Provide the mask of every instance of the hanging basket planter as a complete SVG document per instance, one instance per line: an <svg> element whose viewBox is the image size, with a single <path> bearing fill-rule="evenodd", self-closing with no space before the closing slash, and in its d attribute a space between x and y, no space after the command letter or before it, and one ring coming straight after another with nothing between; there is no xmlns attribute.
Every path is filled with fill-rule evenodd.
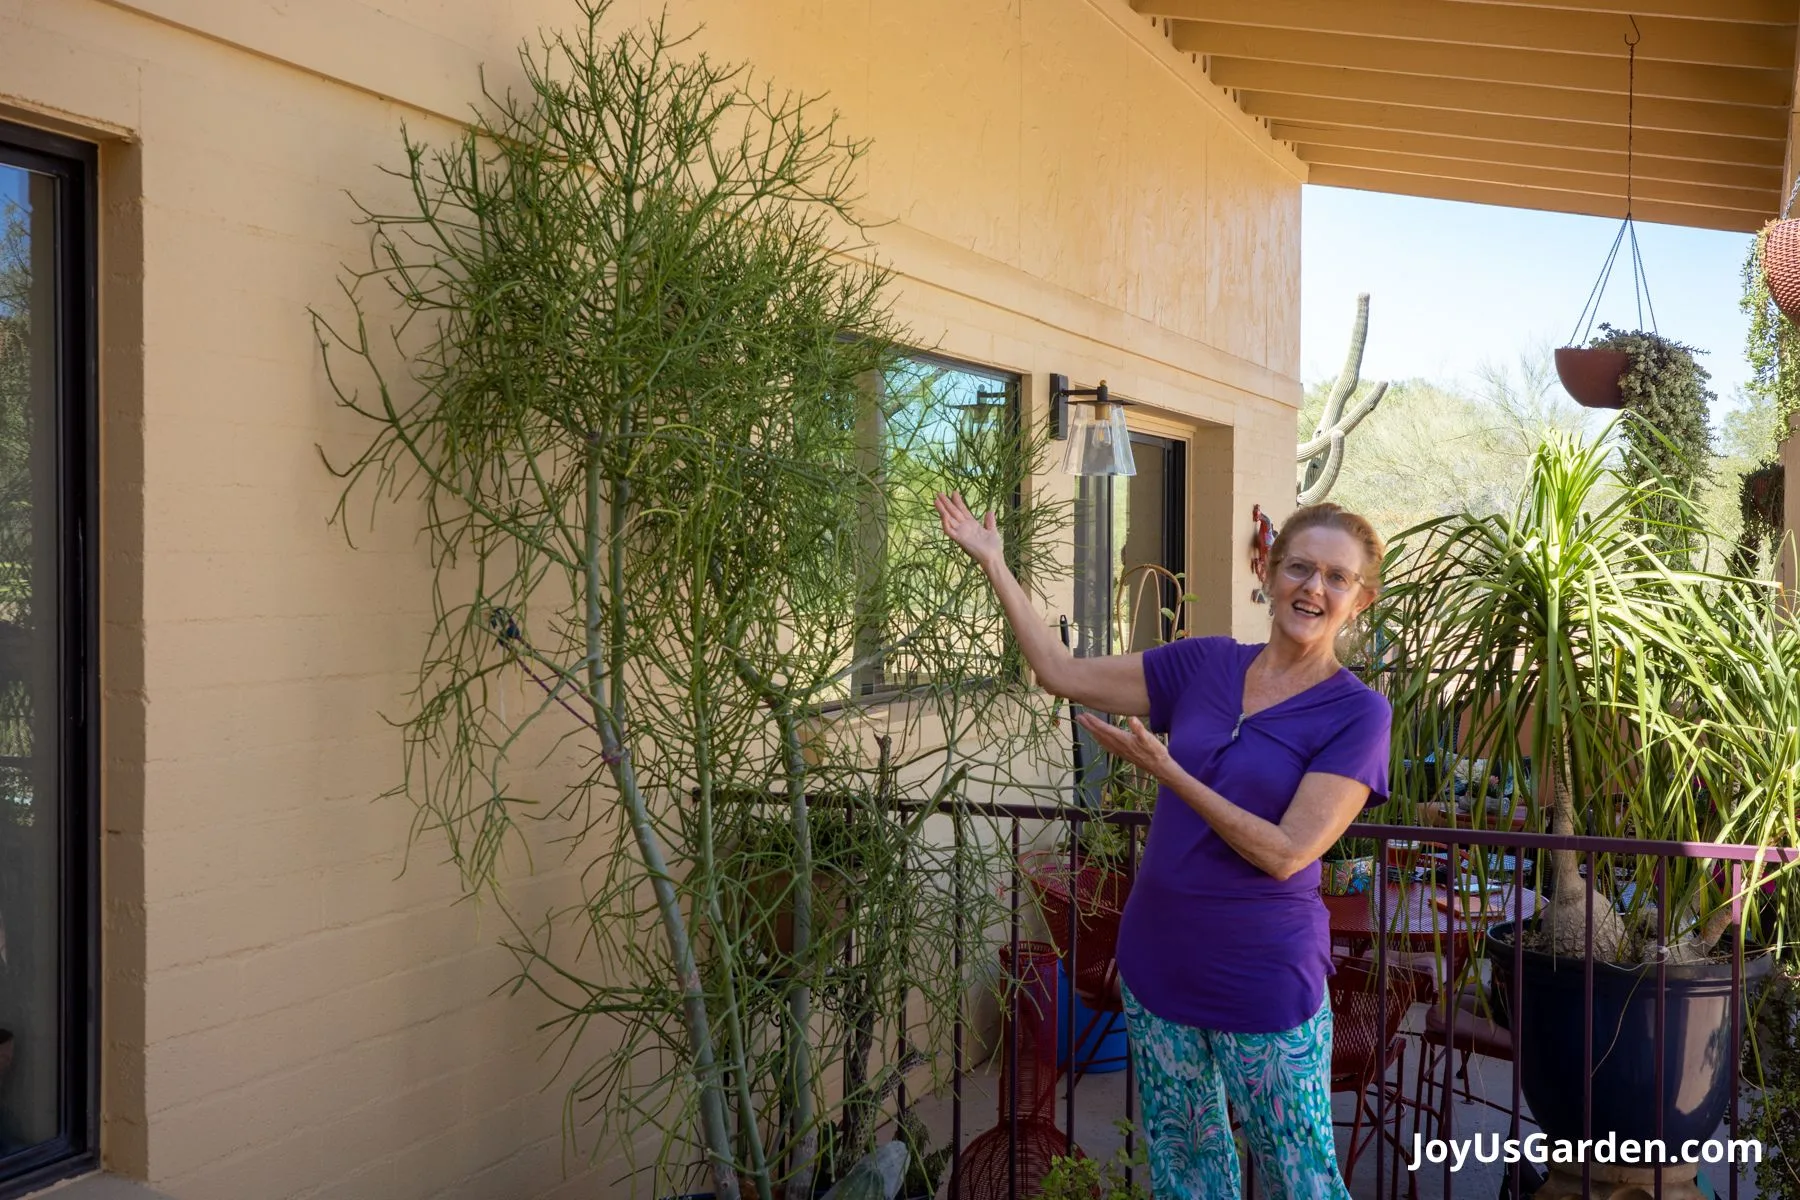
<svg viewBox="0 0 1800 1200"><path fill-rule="evenodd" d="M1563 347L1555 350L1554 357L1558 377L1568 394L1584 407L1602 409L1618 409L1624 406L1620 382L1630 365L1630 356L1624 351L1578 347Z"/></svg>
<svg viewBox="0 0 1800 1200"><path fill-rule="evenodd" d="M1610 277L1622 251L1627 252L1637 310L1637 330L1645 329L1644 315L1648 309L1650 338L1657 339L1655 313L1632 212L1632 174L1631 139L1635 124L1635 56L1640 34L1633 17L1630 34L1625 36L1628 61L1627 72L1625 214L1568 344L1554 351L1554 361L1559 379L1566 392L1583 408L1616 410L1627 407L1623 381L1634 366L1631 350L1606 344L1617 333L1602 322L1602 337L1588 341L1601 309Z"/></svg>
<svg viewBox="0 0 1800 1200"><path fill-rule="evenodd" d="M1789 320L1800 324L1800 219L1791 218L1776 221L1768 228L1763 245L1762 256L1765 282L1776 307Z"/></svg>

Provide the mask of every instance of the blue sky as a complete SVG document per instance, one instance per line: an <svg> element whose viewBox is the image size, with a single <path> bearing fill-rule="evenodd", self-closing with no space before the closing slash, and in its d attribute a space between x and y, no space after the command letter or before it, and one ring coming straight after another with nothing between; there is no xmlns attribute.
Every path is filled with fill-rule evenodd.
<svg viewBox="0 0 1800 1200"><path fill-rule="evenodd" d="M0 165L0 207L9 200L20 205L24 205L27 177L27 173L16 168Z"/></svg>
<svg viewBox="0 0 1800 1200"><path fill-rule="evenodd" d="M1366 379L1429 378L1449 382L1464 380L1485 361L1508 366L1535 347L1567 344L1621 222L1615 219L1546 213L1323 187L1303 188L1302 371L1307 383L1335 376L1344 358L1357 293L1371 293L1371 322L1362 376ZM1752 236L1638 223L1638 236L1659 332L1708 353L1699 357L1724 408L1748 373L1743 353L1746 319L1738 308L1740 269ZM1637 326L1629 265L1621 251L1598 318L1628 328Z"/></svg>

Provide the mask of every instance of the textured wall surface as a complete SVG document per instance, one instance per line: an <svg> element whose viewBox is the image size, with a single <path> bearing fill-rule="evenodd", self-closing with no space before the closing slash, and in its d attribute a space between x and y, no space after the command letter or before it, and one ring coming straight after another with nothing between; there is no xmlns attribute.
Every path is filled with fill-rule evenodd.
<svg viewBox="0 0 1800 1200"><path fill-rule="evenodd" d="M375 797L398 780L400 741L378 714L400 708L424 628L426 565L408 514L389 512L350 549L326 521L338 492L315 448L349 449L363 432L336 410L323 380L305 307L336 313L336 271L365 252L345 191L375 202L393 194L401 122L430 140L478 100L477 67L499 86L516 77L515 46L539 24L568 18L561 0L0 0L0 114L80 133L103 143L106 820L105 1152L110 1166L183 1200L591 1196L611 1193L611 1176L565 1179L558 1110L529 1002L490 994L512 965L473 911L451 906L455 882L429 841L401 873L411 807ZM853 134L874 140L864 177L880 253L901 272L900 305L926 345L1026 375L1037 402L1048 371L1094 381L1203 429L1195 561L1213 568L1206 621L1256 635L1246 555L1250 505L1291 505L1299 311L1299 167L1121 0L684 0L672 9L676 26L704 21L699 42L785 87L828 92ZM563 883L552 870L532 884L549 896Z"/></svg>

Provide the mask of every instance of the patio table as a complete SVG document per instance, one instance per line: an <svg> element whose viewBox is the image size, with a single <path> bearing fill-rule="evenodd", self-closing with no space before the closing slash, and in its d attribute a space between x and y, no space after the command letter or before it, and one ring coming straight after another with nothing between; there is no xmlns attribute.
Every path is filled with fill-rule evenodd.
<svg viewBox="0 0 1800 1200"><path fill-rule="evenodd" d="M1386 883L1387 947L1402 954L1432 953L1440 944L1444 948L1446 980L1455 980L1461 960L1466 956L1472 937L1479 938L1492 926L1518 918L1529 919L1536 914L1541 901L1536 892L1527 887L1519 894L1509 882L1495 892L1493 911L1470 913L1465 910L1445 911L1435 901L1447 894L1443 886L1417 881L1404 887ZM1373 945L1381 923L1378 892L1371 891L1343 896L1321 895L1329 914L1332 941L1345 941L1353 955Z"/></svg>
<svg viewBox="0 0 1800 1200"><path fill-rule="evenodd" d="M1504 819L1489 813L1481 813L1478 821L1476 813L1460 810L1443 802L1428 802L1420 807L1420 825L1429 828L1467 828L1498 829L1509 826L1512 832L1522 832L1526 829L1529 814L1523 805L1518 806L1509 817Z"/></svg>

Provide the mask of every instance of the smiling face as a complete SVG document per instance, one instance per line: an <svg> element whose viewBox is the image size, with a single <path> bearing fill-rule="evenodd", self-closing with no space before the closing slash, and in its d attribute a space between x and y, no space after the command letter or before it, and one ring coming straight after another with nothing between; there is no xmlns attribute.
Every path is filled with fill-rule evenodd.
<svg viewBox="0 0 1800 1200"><path fill-rule="evenodd" d="M1334 646L1342 628L1374 600L1374 592L1362 582L1370 568L1362 544L1344 529L1320 525L1301 530L1285 545L1282 560L1271 565L1268 593L1272 598L1273 636L1288 640L1307 650Z"/></svg>

